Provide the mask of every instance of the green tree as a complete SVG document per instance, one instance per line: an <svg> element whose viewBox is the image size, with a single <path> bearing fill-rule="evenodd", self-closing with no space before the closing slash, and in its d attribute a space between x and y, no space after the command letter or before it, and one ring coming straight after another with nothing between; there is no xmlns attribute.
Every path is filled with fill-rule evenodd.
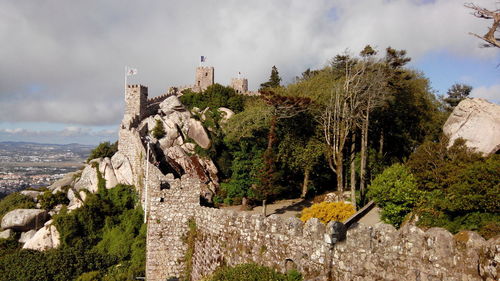
<svg viewBox="0 0 500 281"><path fill-rule="evenodd" d="M277 183L279 176L276 165L275 145L279 142L276 131L278 120L289 119L307 110L307 108L311 101L309 98L283 96L270 91L271 92L262 92L261 98L271 107L271 118L269 126L269 131L267 141L267 147L263 156L264 168L261 178L260 183L257 187L258 192L263 201L264 213L265 215L265 204L267 199L272 196L278 194Z"/></svg>
<svg viewBox="0 0 500 281"><path fill-rule="evenodd" d="M303 113L281 124L279 131L282 136L278 145L277 159L283 167L290 170L294 174L303 174L301 197L303 198L306 196L311 179L315 166L319 164L324 156L324 146L322 142L320 129L311 114L307 113ZM290 186L295 183L289 182Z"/></svg>
<svg viewBox="0 0 500 281"><path fill-rule="evenodd" d="M447 95L444 99L444 102L448 105L450 110L451 110L458 105L458 103L469 96L473 88L469 85L457 83L453 85L452 85L450 89L447 91Z"/></svg>
<svg viewBox="0 0 500 281"><path fill-rule="evenodd" d="M88 162L93 159L100 158L109 157L111 158L118 150L118 144L117 140L116 142L112 144L108 141L100 143L96 148L92 150L87 160L87 162Z"/></svg>
<svg viewBox="0 0 500 281"><path fill-rule="evenodd" d="M164 137L166 133L165 132L164 126L162 120L156 119L155 127L153 128L152 132L152 136L157 139L160 139Z"/></svg>
<svg viewBox="0 0 500 281"><path fill-rule="evenodd" d="M227 148L230 170L228 174L230 178L222 179L220 196L226 199L226 203L239 203L243 197L253 199L257 199L256 193L254 188L259 182L260 174L263 168L263 154L266 148L269 125L269 121L271 118L271 108L259 99L253 100L248 100L245 110L236 114L224 124L222 128L224 135L224 143Z"/></svg>
<svg viewBox="0 0 500 281"><path fill-rule="evenodd" d="M261 84L260 87L259 91L266 90L264 89L271 88L276 88L281 86L280 84L282 79L281 78L279 75L279 74L278 70L276 66L273 66L271 72L270 77L268 81Z"/></svg>
<svg viewBox="0 0 500 281"><path fill-rule="evenodd" d="M371 132L371 138L376 149L389 163L401 161L406 158L427 138L437 140L442 129L442 126L446 119L447 114L440 110L440 105L433 93L428 80L420 73L415 71L402 68L388 68L386 94L387 95L384 103L373 111L371 124L373 124Z"/></svg>

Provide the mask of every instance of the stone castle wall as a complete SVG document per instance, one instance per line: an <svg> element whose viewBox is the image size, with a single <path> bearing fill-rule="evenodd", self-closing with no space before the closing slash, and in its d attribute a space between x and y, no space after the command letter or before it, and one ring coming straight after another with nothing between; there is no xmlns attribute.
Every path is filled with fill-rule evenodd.
<svg viewBox="0 0 500 281"><path fill-rule="evenodd" d="M233 265L249 262L254 262L272 267L282 272L294 268L303 273L306 279L329 280L498 280L500 276L500 236L486 241L474 232L463 232L454 236L444 229L434 228L424 231L416 227L408 225L399 230L384 224L373 227L355 225L343 233L341 223L321 224L316 218L304 223L295 218L285 219L275 216L251 215L200 206L200 181L185 176L176 180L171 174L165 175L155 166L150 163L148 182L144 183L146 150L140 136L147 133L138 129L139 122L153 112L152 105L163 98L161 96L148 102L146 86L128 86L126 97L127 107L119 134L119 152L129 160L133 173L133 183L141 192L142 203L148 214L146 273L147 280L153 281L182 276L190 263L191 280L198 280L222 265ZM196 224L196 239L189 264L186 259L187 246L185 239L189 229L188 220L194 220ZM146 125L142 130L148 130Z"/></svg>
<svg viewBox="0 0 500 281"><path fill-rule="evenodd" d="M147 116L149 116L157 114L160 107L160 103L164 101L167 98L175 94L171 93L167 93L162 95L151 98L147 100L147 105L146 112Z"/></svg>
<svg viewBox="0 0 500 281"><path fill-rule="evenodd" d="M170 176L167 187L150 191L150 216L148 224L146 276L148 280L164 280L169 277L180 277L186 269L185 256L188 247L183 238L188 232L188 219L194 219L196 223L196 241L192 258L192 280L198 280L222 265L233 265L249 262L254 262L272 267L282 272L294 268L300 271L307 279L326 280L497 280L499 269L498 261L500 257L500 237L486 241L475 232L463 232L454 236L444 229L434 228L424 231L414 226L407 225L398 231L391 226L383 224L373 227L354 225L347 231L345 240L337 241L342 234L338 223L331 223L326 226L315 219L303 223L296 218L282 219L276 216L267 217L204 207L199 206L199 183L185 177L181 180Z"/></svg>

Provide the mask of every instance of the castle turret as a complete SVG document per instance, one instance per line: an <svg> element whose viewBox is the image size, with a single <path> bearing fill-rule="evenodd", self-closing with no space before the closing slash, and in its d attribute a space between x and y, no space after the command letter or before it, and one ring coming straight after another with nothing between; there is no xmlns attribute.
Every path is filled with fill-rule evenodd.
<svg viewBox="0 0 500 281"><path fill-rule="evenodd" d="M148 95L148 87L141 85L127 85L127 88L125 96L126 107L125 111L125 115L130 115L128 116L132 117L138 116L141 120L145 117Z"/></svg>
<svg viewBox="0 0 500 281"><path fill-rule="evenodd" d="M206 90L208 87L214 84L214 67L209 67L201 66L196 68L195 81L195 83L193 89L194 91L199 92Z"/></svg>
<svg viewBox="0 0 500 281"><path fill-rule="evenodd" d="M240 94L247 93L248 91L248 81L246 78L242 78L238 77L239 78L233 78L232 77L230 86L238 93Z"/></svg>
<svg viewBox="0 0 500 281"><path fill-rule="evenodd" d="M127 85L125 96L125 112L124 117L122 121L122 127L128 129L136 125L145 117L146 113L148 94L148 87L141 85Z"/></svg>

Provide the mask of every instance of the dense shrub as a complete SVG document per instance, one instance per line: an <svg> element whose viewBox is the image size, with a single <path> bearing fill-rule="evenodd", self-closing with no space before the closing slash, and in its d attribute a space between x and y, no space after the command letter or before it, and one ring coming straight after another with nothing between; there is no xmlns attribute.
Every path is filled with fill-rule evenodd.
<svg viewBox="0 0 500 281"><path fill-rule="evenodd" d="M500 176L500 155L495 155L485 158L466 146L464 140L458 139L451 147L447 148L448 139L442 138L440 142L427 142L421 145L410 158L408 166L416 177L419 189L425 192L416 212L419 216L418 226L427 227L432 227L436 226L443 227L454 233L463 230L476 230L487 238L499 233L500 226L498 213L500 212Z"/></svg>
<svg viewBox="0 0 500 281"><path fill-rule="evenodd" d="M460 215L450 215L448 212L437 209L423 207L417 210L419 217L418 225L428 228L429 227L442 227L453 233L457 233L463 230L469 230L476 231L487 239L500 234L500 214L497 213L471 212Z"/></svg>
<svg viewBox="0 0 500 281"><path fill-rule="evenodd" d="M66 205L69 203L69 199L67 197L65 192L59 191L54 194L49 189L42 194L38 197L38 199L41 205L41 208L48 210L52 209L54 207L59 204L63 204Z"/></svg>
<svg viewBox="0 0 500 281"><path fill-rule="evenodd" d="M181 102L186 106L191 109L195 107L202 109L209 107L215 109L220 107L224 107L229 108L236 113L241 112L244 106L245 96L237 94L233 88L228 86L223 86L217 83L210 86L202 93L197 93L189 91L185 91L180 98Z"/></svg>
<svg viewBox="0 0 500 281"><path fill-rule="evenodd" d="M118 150L118 142L116 142L112 144L110 142L106 141L101 143L95 148L92 150L87 160L87 162L93 159L100 158L109 157L111 158Z"/></svg>
<svg viewBox="0 0 500 281"><path fill-rule="evenodd" d="M0 239L0 280L76 280L124 280L133 280L138 276L144 276L145 256L145 244L146 228L142 221L143 215L141 208L136 204L137 198L133 187L118 184L114 189L102 189L96 194L88 194L84 206L69 213L64 207L59 214L54 217L54 223L60 233L62 245L57 249L42 252L27 250L21 250L17 241L10 239ZM54 196L46 194L50 199ZM0 205L4 204L3 200Z"/></svg>
<svg viewBox="0 0 500 281"><path fill-rule="evenodd" d="M0 201L0 220L2 219L4 215L10 211L17 209L24 209L35 208L36 205L33 200L29 197L21 194L17 192L9 194Z"/></svg>
<svg viewBox="0 0 500 281"><path fill-rule="evenodd" d="M382 208L381 215L382 220L395 226L399 227L408 213L410 213L417 203L422 193L417 188L417 184L415 178L403 164L395 164L385 170L373 180L369 187L367 196L376 202L378 206Z"/></svg>
<svg viewBox="0 0 500 281"><path fill-rule="evenodd" d="M448 138L442 137L439 142L428 141L419 146L414 153L410 156L409 160L406 164L410 171L418 179L418 189L428 191L439 189L440 190L448 188L451 184L456 183L456 176L465 168L470 164L482 159L481 155L468 148L462 138L455 141L454 145L448 148Z"/></svg>
<svg viewBox="0 0 500 281"><path fill-rule="evenodd" d="M102 255L92 251L84 251L78 248L62 248L64 249L50 250L45 252L41 252L32 250L20 250L0 258L0 280L13 281L15 280L60 281L72 280L84 272L105 268L116 262L112 257Z"/></svg>
<svg viewBox="0 0 500 281"><path fill-rule="evenodd" d="M312 218L318 218L322 223L326 224L331 221L336 221L343 222L355 213L355 209L353 205L348 203L340 202L320 202L322 203L313 204L311 207L303 209L300 219L304 222Z"/></svg>
<svg viewBox="0 0 500 281"><path fill-rule="evenodd" d="M299 281L303 280L302 276L296 271L291 271L287 274L278 273L273 269L255 264L243 264L232 267L222 267L218 269L211 275L203 279L205 281Z"/></svg>

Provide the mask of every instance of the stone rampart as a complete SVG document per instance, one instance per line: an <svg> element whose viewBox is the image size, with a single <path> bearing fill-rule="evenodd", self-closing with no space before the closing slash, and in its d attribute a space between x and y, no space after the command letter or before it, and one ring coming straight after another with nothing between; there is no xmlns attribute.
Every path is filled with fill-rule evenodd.
<svg viewBox="0 0 500 281"><path fill-rule="evenodd" d="M184 239L188 232L188 220L193 219L196 223L196 241L189 261L192 280L198 280L222 265L233 265L250 262L266 265L283 272L296 267L307 279L324 280L496 280L499 276L500 236L486 241L475 232L463 232L454 236L444 229L434 228L424 231L414 226L408 225L398 230L389 225L383 224L372 227L355 224L346 232L342 233L342 223L331 223L326 226L314 218L303 224L298 218L283 219L274 215L267 217L199 206L199 183L184 176L182 180L167 176L166 184L157 183L164 188L153 189L149 194L151 199L147 243L147 280L164 280L169 277L181 277L188 267L185 253L189 249Z"/></svg>
<svg viewBox="0 0 500 281"><path fill-rule="evenodd" d="M223 265L234 265L244 263L253 262L271 267L283 272L288 268L295 268L309 276L317 276L322 275L326 264L330 258L331 240L331 226L327 232L325 225L321 224L317 219L313 219L304 224L297 217L284 220L274 215L267 217L260 215L250 215L221 210L202 207L196 209L195 217L197 228L197 238L194 250L193 261L192 279L197 280Z"/></svg>
<svg viewBox="0 0 500 281"><path fill-rule="evenodd" d="M166 175L162 182L151 182L151 188L149 192L149 209L147 239L146 272L146 276L148 281L165 280L169 277L177 277L181 276L185 269L185 264L184 257L187 250L187 246L183 239L188 231L188 220L194 217L195 209L200 207L199 191L199 182L195 182L191 179L185 176L180 179L174 179L173 174ZM150 171L157 171L153 167Z"/></svg>

